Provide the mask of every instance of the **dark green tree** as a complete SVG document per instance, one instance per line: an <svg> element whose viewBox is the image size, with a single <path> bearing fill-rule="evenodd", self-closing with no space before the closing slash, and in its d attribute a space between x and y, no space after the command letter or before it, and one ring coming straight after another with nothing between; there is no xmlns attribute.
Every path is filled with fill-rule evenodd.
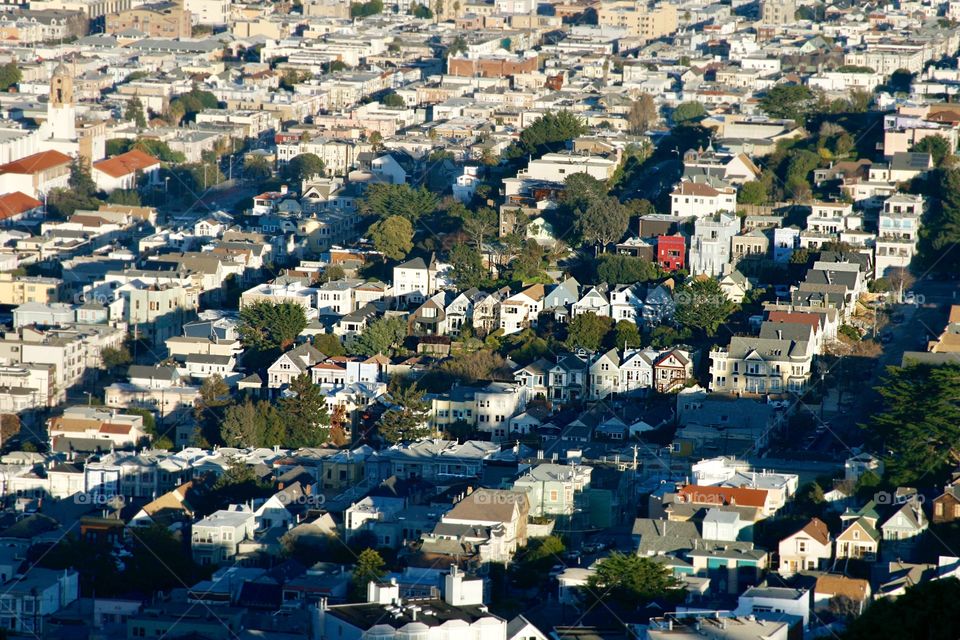
<svg viewBox="0 0 960 640"><path fill-rule="evenodd" d="M277 409L282 419L285 430L286 446L295 448L304 447L319 447L329 440L330 417L326 405L325 394L319 386L313 384L309 373L304 373L291 381L288 391L289 395L280 401Z"/></svg>
<svg viewBox="0 0 960 640"><path fill-rule="evenodd" d="M630 216L627 208L614 197L609 196L593 201L576 220L575 227L582 238L588 243L603 250L609 245L620 240L627 231Z"/></svg>
<svg viewBox="0 0 960 640"><path fill-rule="evenodd" d="M605 316L599 316L591 312L587 312L576 316L569 325L566 343L569 349L583 348L593 351L599 350L603 343L605 338L613 326L613 320Z"/></svg>
<svg viewBox="0 0 960 640"><path fill-rule="evenodd" d="M654 280L659 276L659 271L656 265L646 260L639 258L617 254L605 254L598 257L596 269L598 281L610 284L632 284Z"/></svg>
<svg viewBox="0 0 960 640"><path fill-rule="evenodd" d="M655 562L649 558L636 555L615 552L597 564L594 575L589 576L584 594L587 600L592 602L598 599L611 603L622 608L634 609L651 600L663 598L672 599L682 597L683 593L679 582L665 565Z"/></svg>
<svg viewBox="0 0 960 640"><path fill-rule="evenodd" d="M7 91L12 87L19 84L22 79L22 73L16 61L12 61L0 66L0 90Z"/></svg>
<svg viewBox="0 0 960 640"><path fill-rule="evenodd" d="M381 102L384 106L401 108L406 106L404 99L400 95L395 92L390 92L384 96Z"/></svg>
<svg viewBox="0 0 960 640"><path fill-rule="evenodd" d="M676 289L674 298L676 306L675 319L680 326L692 331L699 331L711 337L715 335L719 328L738 307L729 300L716 280L707 278L700 278L692 281Z"/></svg>
<svg viewBox="0 0 960 640"><path fill-rule="evenodd" d="M951 150L949 141L942 135L936 134L925 137L915 144L911 150L915 152L929 153L933 159L934 165L938 167L943 165L946 158L951 155Z"/></svg>
<svg viewBox="0 0 960 640"><path fill-rule="evenodd" d="M124 115L126 120L135 122L136 126L141 129L146 128L147 124L143 105L139 98L135 96L129 100L126 106L126 110Z"/></svg>
<svg viewBox="0 0 960 640"><path fill-rule="evenodd" d="M814 103L814 94L806 85L780 84L767 91L765 95L760 98L759 105L762 111L771 117L789 119L802 123L808 114Z"/></svg>
<svg viewBox="0 0 960 640"><path fill-rule="evenodd" d="M678 105L672 114L672 118L675 124L683 124L698 120L704 117L707 113L706 109L701 103L694 101L688 101Z"/></svg>
<svg viewBox="0 0 960 640"><path fill-rule="evenodd" d="M413 441L428 437L434 432L428 423L428 414L429 406L424 400L424 391L420 389L416 383L408 384L406 380L395 376L391 381L389 393L390 402L393 406L382 414L377 425L378 433L383 440L390 444Z"/></svg>
<svg viewBox="0 0 960 640"><path fill-rule="evenodd" d="M346 355L346 351L340 338L334 334L325 333L316 335L312 339L313 346L325 355L332 357Z"/></svg>
<svg viewBox="0 0 960 640"><path fill-rule="evenodd" d="M259 301L244 306L240 309L239 326L239 333L244 344L262 351L277 348L284 350L291 346L295 340L307 325L306 315L302 306L293 302L274 303L263 301Z"/></svg>
<svg viewBox="0 0 960 640"><path fill-rule="evenodd" d="M413 226L409 219L398 215L393 215L375 222L370 227L367 234L374 247L389 259L398 261L404 259L412 249L414 232Z"/></svg>
<svg viewBox="0 0 960 640"><path fill-rule="evenodd" d="M481 286L488 274L483 265L482 256L476 248L465 244L457 244L450 250L449 261L452 267L452 277L458 288L462 290Z"/></svg>
<svg viewBox="0 0 960 640"><path fill-rule="evenodd" d="M282 174L283 178L293 183L298 187L302 181L311 179L315 176L323 174L325 167L323 162L317 154L309 153L304 153L298 155L293 158L283 167Z"/></svg>
<svg viewBox="0 0 960 640"><path fill-rule="evenodd" d="M618 350L622 351L626 348L639 348L642 344L642 340L640 332L635 322L628 320L619 320L616 324L613 330L614 335L613 339L614 345Z"/></svg>
<svg viewBox="0 0 960 640"><path fill-rule="evenodd" d="M867 425L871 439L890 453L886 468L890 479L896 485L909 485L924 479L932 485L945 478L960 460L960 407L956 400L960 395L960 365L935 366L912 364L905 367L889 367L877 390L882 400L882 408L874 413Z"/></svg>
<svg viewBox="0 0 960 640"><path fill-rule="evenodd" d="M926 581L907 588L905 593L895 599L881 598L875 599L860 617L852 621L847 629L841 636L842 640L873 640L879 638L896 638L900 640L945 640L960 637L960 582L955 577Z"/></svg>
<svg viewBox="0 0 960 640"><path fill-rule="evenodd" d="M366 328L352 343L348 344L348 349L352 354L371 356L379 354L389 354L402 344L407 334L407 325L403 318L397 317L384 317L373 321Z"/></svg>
<svg viewBox="0 0 960 640"><path fill-rule="evenodd" d="M381 183L370 186L360 204L361 210L374 214L382 218L387 218L393 216L400 216L408 219L411 223L415 223L421 217L433 212L437 205L437 199L430 191L423 187L414 188L406 184L399 185Z"/></svg>

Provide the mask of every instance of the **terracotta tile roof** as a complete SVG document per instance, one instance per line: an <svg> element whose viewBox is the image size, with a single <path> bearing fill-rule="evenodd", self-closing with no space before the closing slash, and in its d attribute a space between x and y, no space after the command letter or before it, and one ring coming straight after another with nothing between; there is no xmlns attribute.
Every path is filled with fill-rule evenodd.
<svg viewBox="0 0 960 640"><path fill-rule="evenodd" d="M122 424L104 423L99 430L100 433L108 434L125 435L130 433L132 425L126 424Z"/></svg>
<svg viewBox="0 0 960 640"><path fill-rule="evenodd" d="M12 173L13 174L36 174L54 167L65 165L69 165L71 161L70 157L58 151L51 150L37 153L4 165L0 165L0 174Z"/></svg>
<svg viewBox="0 0 960 640"><path fill-rule="evenodd" d="M94 163L93 168L115 178L123 177L159 164L159 159L136 149L134 149L125 153Z"/></svg>
<svg viewBox="0 0 960 640"><path fill-rule="evenodd" d="M733 505L747 507L763 508L766 502L768 490L728 487L723 487L692 485L687 485L678 492L683 502L694 504L727 505Z"/></svg>
<svg viewBox="0 0 960 640"><path fill-rule="evenodd" d="M42 202L31 197L21 192L14 192L0 196L0 220L17 216L42 206Z"/></svg>

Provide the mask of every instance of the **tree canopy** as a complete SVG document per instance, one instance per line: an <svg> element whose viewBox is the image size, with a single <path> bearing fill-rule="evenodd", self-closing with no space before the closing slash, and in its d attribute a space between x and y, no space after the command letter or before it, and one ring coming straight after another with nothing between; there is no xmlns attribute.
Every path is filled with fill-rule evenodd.
<svg viewBox="0 0 960 640"><path fill-rule="evenodd" d="M814 93L805 85L781 84L773 87L760 99L759 104L762 111L771 117L789 119L802 123L813 104Z"/></svg>
<svg viewBox="0 0 960 640"><path fill-rule="evenodd" d="M578 315L570 321L566 343L570 349L583 348L596 351L602 346L605 338L613 326L613 321L610 317L597 315L591 312L587 312Z"/></svg>
<svg viewBox="0 0 960 640"><path fill-rule="evenodd" d="M407 326L405 320L399 317L386 317L375 320L367 326L365 330L348 345L348 351L358 355L372 356L379 353L388 354L401 345L407 334Z"/></svg>
<svg viewBox="0 0 960 640"><path fill-rule="evenodd" d="M680 104L676 107L672 115L672 118L675 124L682 124L697 120L705 116L707 112L705 108L701 103L694 101L688 101Z"/></svg>
<svg viewBox="0 0 960 640"><path fill-rule="evenodd" d="M413 248L414 229L409 219L398 215L393 215L375 222L370 227L367 235L376 249L392 260L402 260Z"/></svg>
<svg viewBox="0 0 960 640"><path fill-rule="evenodd" d="M626 609L635 609L654 599L679 597L684 592L679 589L680 584L667 567L648 558L636 555L613 552L611 555L597 563L595 573L588 578L584 592L589 601L600 599Z"/></svg>
<svg viewBox="0 0 960 640"><path fill-rule="evenodd" d="M308 324L303 306L293 302L272 303L265 301L258 301L241 307L239 317L239 333L244 344L263 351L274 348L287 349Z"/></svg>
<svg viewBox="0 0 960 640"><path fill-rule="evenodd" d="M325 166L321 158L315 154L311 153L304 153L298 155L293 158L283 167L282 174L285 179L294 183L298 186L303 180L307 180L315 176L324 174Z"/></svg>
<svg viewBox="0 0 960 640"><path fill-rule="evenodd" d="M578 232L584 240L602 248L621 239L627 230L630 217L629 210L617 198L610 196L594 199L578 217L575 224Z"/></svg>
<svg viewBox="0 0 960 640"><path fill-rule="evenodd" d="M680 326L690 330L700 331L709 336L714 336L719 328L738 307L729 300L716 280L709 278L698 278L676 289L674 298L676 305L675 320Z"/></svg>
<svg viewBox="0 0 960 640"><path fill-rule="evenodd" d="M597 281L612 284L632 284L654 280L659 276L659 271L656 265L644 259L618 254L610 253L599 256L596 267Z"/></svg>
<svg viewBox="0 0 960 640"><path fill-rule="evenodd" d="M0 91L7 91L12 87L19 84L22 79L22 73L15 60L0 66Z"/></svg>
<svg viewBox="0 0 960 640"><path fill-rule="evenodd" d="M399 185L380 183L371 185L361 203L361 208L365 211L384 218L395 216L400 216L408 219L411 223L415 223L419 218L436 210L437 202L436 196L424 187L415 188L405 184Z"/></svg>
<svg viewBox="0 0 960 640"><path fill-rule="evenodd" d="M587 127L581 119L569 111L563 110L556 112L549 112L539 118L521 132L519 142L512 145L507 153L508 157L518 158L528 154L541 155L546 152L559 148L562 144L587 132Z"/></svg>
<svg viewBox="0 0 960 640"><path fill-rule="evenodd" d="M918 152L929 153L933 160L935 166L941 166L946 158L951 154L950 142L943 136L939 134L927 135L914 145L911 151Z"/></svg>
<svg viewBox="0 0 960 640"><path fill-rule="evenodd" d="M895 599L881 598L874 600L862 615L850 623L841 640L873 640L877 638L896 638L900 640L913 640L948 639L960 637L960 581L953 577L926 581L907 588L904 594Z"/></svg>
<svg viewBox="0 0 960 640"><path fill-rule="evenodd" d="M909 484L922 478L941 479L960 461L960 408L955 400L960 394L960 365L935 366L912 364L905 367L889 367L877 391L882 399L882 409L874 413L867 425L871 438L891 453L887 466L891 481L900 484Z"/></svg>
<svg viewBox="0 0 960 640"><path fill-rule="evenodd" d="M433 431L428 422L428 414L429 406L424 400L424 391L420 389L416 383L409 384L403 378L395 376L390 380L389 398L393 406L383 413L378 421L377 428L380 437L388 443L393 444L400 442L407 442L429 437Z"/></svg>

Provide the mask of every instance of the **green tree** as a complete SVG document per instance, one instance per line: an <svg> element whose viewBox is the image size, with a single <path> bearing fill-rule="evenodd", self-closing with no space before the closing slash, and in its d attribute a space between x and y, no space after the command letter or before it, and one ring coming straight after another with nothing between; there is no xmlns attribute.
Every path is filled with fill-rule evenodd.
<svg viewBox="0 0 960 640"><path fill-rule="evenodd" d="M511 371L504 358L498 354L488 349L481 349L476 351L458 355L443 362L440 368L442 375L469 385L481 381L512 379Z"/></svg>
<svg viewBox="0 0 960 640"><path fill-rule="evenodd" d="M141 200L139 194L136 190L130 190L118 189L111 192L107 197L107 203L131 206L141 206Z"/></svg>
<svg viewBox="0 0 960 640"><path fill-rule="evenodd" d="M352 582L353 600L360 602L366 602L368 583L380 581L385 574L385 562L379 553L370 547L362 551L357 558L352 575Z"/></svg>
<svg viewBox="0 0 960 640"><path fill-rule="evenodd" d="M419 19L432 19L434 14L432 10L425 5L416 3L411 6L410 14Z"/></svg>
<svg viewBox="0 0 960 640"><path fill-rule="evenodd" d="M132 362L132 356L129 350L125 345L117 348L110 347L106 347L101 350L101 360L104 368L108 371L112 371Z"/></svg>
<svg viewBox="0 0 960 640"><path fill-rule="evenodd" d="M632 610L651 600L663 598L674 599L683 594L680 584L665 565L655 562L649 558L636 555L613 552L611 555L597 563L595 571L587 580L587 587L584 591L588 600L599 599Z"/></svg>
<svg viewBox="0 0 960 640"><path fill-rule="evenodd" d="M406 106L403 98L399 94L394 91L391 91L382 98L381 103L387 107L402 108Z"/></svg>
<svg viewBox="0 0 960 640"><path fill-rule="evenodd" d="M351 17L368 17L382 13L383 9L383 4L382 0L368 0L370 1L361 3L357 2L351 3Z"/></svg>
<svg viewBox="0 0 960 640"><path fill-rule="evenodd" d="M227 406L231 404L232 400L230 390L220 375L214 374L204 379L200 386L199 397L194 406L194 418L199 432L207 442L216 441L220 434L219 425L222 423Z"/></svg>
<svg viewBox="0 0 960 640"><path fill-rule="evenodd" d="M479 250L483 250L484 242L488 237L496 233L498 226L498 215L494 210L488 207L480 207L472 211L467 209L462 217L462 229L471 239L475 247Z"/></svg>
<svg viewBox="0 0 960 640"><path fill-rule="evenodd" d="M407 334L407 325L403 318L397 317L384 317L373 321L366 328L353 342L348 345L348 351L355 354L369 356L391 353L394 349L402 344Z"/></svg>
<svg viewBox="0 0 960 640"><path fill-rule="evenodd" d="M195 119L196 114L206 109L215 109L219 107L219 104L214 93L193 88L190 92L183 94L171 101L170 108L171 119L177 124L182 120L191 121Z"/></svg>
<svg viewBox="0 0 960 640"><path fill-rule="evenodd" d="M605 316L599 316L591 312L587 312L579 315L570 321L567 335L566 344L570 349L583 348L593 351L600 349L605 338L613 326L613 320Z"/></svg>
<svg viewBox="0 0 960 640"><path fill-rule="evenodd" d="M251 155L244 159L243 170L244 178L254 183L261 183L271 178L273 174L273 169L269 161L261 155Z"/></svg>
<svg viewBox="0 0 960 640"><path fill-rule="evenodd" d="M622 351L626 348L639 348L642 344L641 334L635 322L628 320L619 320L614 327L614 345L618 350Z"/></svg>
<svg viewBox="0 0 960 640"><path fill-rule="evenodd" d="M887 471L892 482L898 485L909 485L925 478L929 484L944 479L960 460L960 405L955 401L960 395L960 365L935 366L911 364L905 367L889 367L877 390L883 403L867 424L871 439L890 453L887 463Z"/></svg>
<svg viewBox="0 0 960 640"><path fill-rule="evenodd" d="M367 235L376 249L392 260L403 260L412 249L414 232L413 226L407 218L397 215L391 216L374 222L370 227Z"/></svg>
<svg viewBox="0 0 960 640"><path fill-rule="evenodd" d="M907 94L910 92L914 74L906 69L898 69L892 73L887 83L887 88L892 94L900 93Z"/></svg>
<svg viewBox="0 0 960 640"><path fill-rule="evenodd" d="M249 398L242 404L228 406L224 413L224 417L220 427L220 438L226 446L239 448L262 446L261 438L262 434L259 425L260 408Z"/></svg>
<svg viewBox="0 0 960 640"><path fill-rule="evenodd" d="M401 378L395 376L391 381L389 393L389 398L393 406L383 413L378 421L377 428L380 437L388 443L392 444L413 441L429 437L433 432L428 423L428 414L429 406L424 400L424 391L420 389L416 383L409 384Z"/></svg>
<svg viewBox="0 0 960 640"><path fill-rule="evenodd" d="M802 123L813 106L814 98L813 92L806 85L780 84L768 90L759 102L760 109L770 117L789 119Z"/></svg>
<svg viewBox="0 0 960 640"><path fill-rule="evenodd" d="M578 232L584 240L605 250L607 245L619 241L627 231L630 216L627 208L614 197L608 196L596 200L589 205L577 219L575 225Z"/></svg>
<svg viewBox="0 0 960 640"><path fill-rule="evenodd" d="M960 637L960 582L955 577L926 581L907 587L905 593L895 599L881 598L874 600L860 617L852 621L842 636L842 640L873 640L879 638L896 638L900 640L914 640L947 639Z"/></svg>
<svg viewBox="0 0 960 640"><path fill-rule="evenodd" d="M513 144L507 152L508 157L517 158L530 154L541 155L545 152L559 148L568 141L585 134L588 130L584 122L570 111L562 110L558 112L550 112L540 117L521 132L519 143Z"/></svg>
<svg viewBox="0 0 960 640"><path fill-rule="evenodd" d="M676 306L675 319L680 326L690 330L700 331L711 337L715 335L719 328L738 307L727 298L716 279L702 278L691 281L675 290L675 302Z"/></svg>
<svg viewBox="0 0 960 640"><path fill-rule="evenodd" d="M91 197L97 190L96 184L92 178L89 170L85 163L81 162L79 158L73 158L70 163L70 176L68 180L68 184L71 191L76 195L82 197Z"/></svg>
<svg viewBox="0 0 960 640"><path fill-rule="evenodd" d="M457 244L450 250L449 261L452 267L452 274L454 282L460 290L481 286L488 274L483 265L481 253L475 248L465 244Z"/></svg>
<svg viewBox="0 0 960 640"><path fill-rule="evenodd" d="M446 54L447 57L451 57L468 52L467 51L467 44L465 38L461 35L457 35L447 49Z"/></svg>
<svg viewBox="0 0 960 640"><path fill-rule="evenodd" d="M693 122L706 116L707 112L705 108L701 103L694 101L688 101L678 105L673 112L672 117L674 123L679 125Z"/></svg>
<svg viewBox="0 0 960 640"><path fill-rule="evenodd" d="M313 346L326 356L331 357L346 355L346 351L339 337L334 334L325 333L313 336Z"/></svg>
<svg viewBox="0 0 960 640"><path fill-rule="evenodd" d="M146 128L147 124L143 105L139 98L135 96L129 100L126 106L125 117L126 120L135 122L136 126L141 129Z"/></svg>
<svg viewBox="0 0 960 640"><path fill-rule="evenodd" d="M934 165L938 167L943 165L946 158L951 154L950 143L944 136L937 134L924 137L910 149L915 152L929 153L933 159Z"/></svg>
<svg viewBox="0 0 960 640"><path fill-rule="evenodd" d="M298 155L293 158L283 167L282 174L284 179L293 183L299 186L302 181L311 179L315 176L323 174L325 167L323 162L316 154L310 153L304 153Z"/></svg>
<svg viewBox="0 0 960 640"><path fill-rule="evenodd" d="M437 197L424 187L414 188L406 184L396 185L392 184L378 183L370 186L360 204L362 210L386 218L393 216L401 216L414 223L421 217L434 211L437 205Z"/></svg>
<svg viewBox="0 0 960 640"><path fill-rule="evenodd" d="M914 180L910 190L930 198L930 205L919 234L918 253L918 261L924 268L944 274L953 274L960 271L960 215L960 169L953 168L945 169L934 170L925 180Z"/></svg>
<svg viewBox="0 0 960 640"><path fill-rule="evenodd" d="M660 275L657 266L650 262L639 258L617 254L603 254L598 258L596 270L598 281L613 284L632 284L654 280Z"/></svg>
<svg viewBox="0 0 960 640"><path fill-rule="evenodd" d="M753 205L763 204L769 201L769 196L768 185L764 182L760 180L755 180L744 183L740 188L737 195L737 201L742 204Z"/></svg>
<svg viewBox="0 0 960 640"><path fill-rule="evenodd" d="M277 348L284 350L291 346L295 340L307 325L306 315L302 306L293 302L274 303L263 301L259 301L242 307L239 316L239 333L244 344L262 351Z"/></svg>
<svg viewBox="0 0 960 640"><path fill-rule="evenodd" d="M183 543L166 527L159 525L146 527L131 527L128 534L132 543L130 556L124 560L125 566L122 575L127 585L135 585L135 589L145 594L165 592L177 588L181 588L185 584L192 584L206 575L204 571L193 562L189 553L185 553Z"/></svg>
<svg viewBox="0 0 960 640"><path fill-rule="evenodd" d="M22 79L22 73L16 61L12 61L0 66L0 90L7 91L12 87L19 84Z"/></svg>
<svg viewBox="0 0 960 640"><path fill-rule="evenodd" d="M330 417L326 407L325 394L319 386L313 384L309 373L304 373L291 381L288 390L288 396L279 401L278 410L285 427L285 445L293 448L321 446L328 441Z"/></svg>

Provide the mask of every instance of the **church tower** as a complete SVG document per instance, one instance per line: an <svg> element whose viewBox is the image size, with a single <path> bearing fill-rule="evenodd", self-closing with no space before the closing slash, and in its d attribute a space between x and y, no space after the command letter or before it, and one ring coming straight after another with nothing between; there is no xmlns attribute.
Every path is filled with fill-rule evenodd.
<svg viewBox="0 0 960 640"><path fill-rule="evenodd" d="M47 117L50 133L50 137L56 140L76 140L76 117L74 105L74 79L68 68L61 62L54 70L51 76Z"/></svg>

